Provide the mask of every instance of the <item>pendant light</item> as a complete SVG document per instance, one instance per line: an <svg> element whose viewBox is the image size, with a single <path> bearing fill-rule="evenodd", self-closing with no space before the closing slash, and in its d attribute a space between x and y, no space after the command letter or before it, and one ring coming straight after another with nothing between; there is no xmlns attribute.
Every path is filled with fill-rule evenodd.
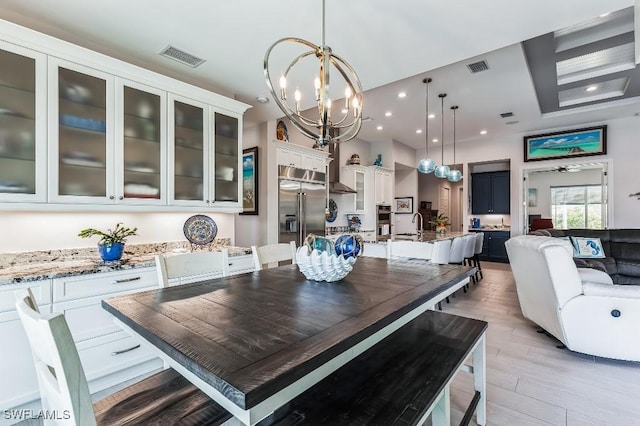
<svg viewBox="0 0 640 426"><path fill-rule="evenodd" d="M441 99L441 164L435 168L434 175L439 178L448 178L450 171L450 167L444 164L444 99L447 95L446 92L438 95Z"/></svg>
<svg viewBox="0 0 640 426"><path fill-rule="evenodd" d="M419 161L417 168L420 173L428 174L433 172L435 168L435 164L434 160L429 157L428 152L429 130L429 126L428 122L429 118L429 85L433 80L430 78L425 78L422 82L426 84L426 104L425 127L425 157Z"/></svg>
<svg viewBox="0 0 640 426"><path fill-rule="evenodd" d="M455 157L456 151L456 110L458 109L458 105L451 107L453 114L453 162L452 169L449 174L448 179L451 182L459 182L462 178L462 172L456 169L456 155Z"/></svg>

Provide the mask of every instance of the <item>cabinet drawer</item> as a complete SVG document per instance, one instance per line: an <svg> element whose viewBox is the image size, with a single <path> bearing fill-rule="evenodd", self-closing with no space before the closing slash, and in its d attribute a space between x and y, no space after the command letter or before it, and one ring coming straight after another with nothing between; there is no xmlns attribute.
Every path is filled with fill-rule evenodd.
<svg viewBox="0 0 640 426"><path fill-rule="evenodd" d="M35 281L17 284L5 285L0 286L0 312L5 312L15 310L15 291L19 289L30 287L38 304L38 305L49 304L51 303L51 280L43 280L39 281Z"/></svg>
<svg viewBox="0 0 640 426"><path fill-rule="evenodd" d="M156 271L154 267L146 267L129 270L105 273L99 273L87 275L63 278L53 279L53 302L84 298L112 293L116 293L151 287L158 286Z"/></svg>
<svg viewBox="0 0 640 426"><path fill-rule="evenodd" d="M229 258L229 274L231 275L243 273L247 272L251 272L254 270L254 266L253 259L252 255L245 255L241 256L234 256Z"/></svg>
<svg viewBox="0 0 640 426"><path fill-rule="evenodd" d="M154 349L145 342L138 340L123 331L120 332L92 341L85 342L77 345L79 354L87 380L91 381L133 366L154 358L156 353Z"/></svg>

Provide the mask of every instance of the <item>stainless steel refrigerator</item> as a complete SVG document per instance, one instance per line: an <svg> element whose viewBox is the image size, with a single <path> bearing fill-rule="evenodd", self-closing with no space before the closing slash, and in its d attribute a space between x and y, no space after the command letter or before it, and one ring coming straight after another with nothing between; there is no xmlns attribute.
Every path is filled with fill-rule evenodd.
<svg viewBox="0 0 640 426"><path fill-rule="evenodd" d="M307 235L311 233L321 236L325 236L325 211L327 202L326 183L326 174L315 171L306 170L288 166L279 166L279 243L295 241L298 247L302 245Z"/></svg>

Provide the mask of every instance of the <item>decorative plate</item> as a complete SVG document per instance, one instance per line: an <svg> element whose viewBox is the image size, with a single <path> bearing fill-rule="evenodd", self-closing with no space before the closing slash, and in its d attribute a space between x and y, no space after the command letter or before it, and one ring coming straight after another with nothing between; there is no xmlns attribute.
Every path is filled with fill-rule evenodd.
<svg viewBox="0 0 640 426"><path fill-rule="evenodd" d="M289 141L287 128L285 124L282 120L280 120L277 125L276 132L277 140L287 142Z"/></svg>
<svg viewBox="0 0 640 426"><path fill-rule="evenodd" d="M214 220L208 216L204 215L194 215L187 219L183 227L183 231L185 236L190 243L198 245L203 245L210 244L215 238L217 234L217 226Z"/></svg>
<svg viewBox="0 0 640 426"><path fill-rule="evenodd" d="M337 203L332 199L329 199L329 214L326 219L327 222L333 222L336 220L338 211Z"/></svg>

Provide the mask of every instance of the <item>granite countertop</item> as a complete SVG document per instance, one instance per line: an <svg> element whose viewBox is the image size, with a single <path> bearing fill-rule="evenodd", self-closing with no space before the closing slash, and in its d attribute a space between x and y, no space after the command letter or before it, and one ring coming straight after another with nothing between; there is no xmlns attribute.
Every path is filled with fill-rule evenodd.
<svg viewBox="0 0 640 426"><path fill-rule="evenodd" d="M96 248L67 249L18 253L0 253L0 285L4 285L55 278L147 267L155 266L154 255L159 254L182 253L191 251L191 245L187 241L126 245L122 260L113 262L102 262ZM229 246L230 242L228 238L216 239L211 246L197 247L196 251L205 250L218 251L224 248L228 248L230 257L251 254L251 248Z"/></svg>
<svg viewBox="0 0 640 426"><path fill-rule="evenodd" d="M416 234L405 235L401 234L394 234L392 240L403 240L425 242L431 242L441 240L453 239L453 238L465 235L467 233L461 232L449 232L441 233L433 231L423 231L421 237Z"/></svg>
<svg viewBox="0 0 640 426"><path fill-rule="evenodd" d="M500 231L510 232L510 226L504 226L502 227L498 226L494 227L490 226L483 226L479 228L469 228L469 231L475 232Z"/></svg>

